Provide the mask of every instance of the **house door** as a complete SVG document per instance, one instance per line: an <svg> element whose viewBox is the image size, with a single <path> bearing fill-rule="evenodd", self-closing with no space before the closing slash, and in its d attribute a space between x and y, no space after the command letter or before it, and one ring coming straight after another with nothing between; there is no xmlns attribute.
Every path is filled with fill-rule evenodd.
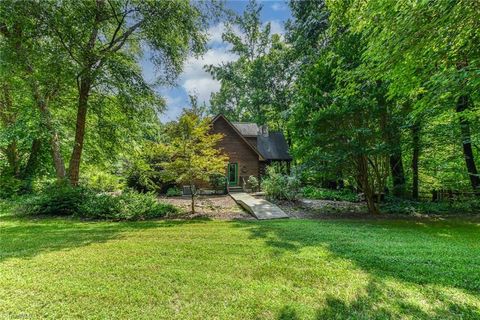
<svg viewBox="0 0 480 320"><path fill-rule="evenodd" d="M234 186L238 184L238 164L236 163L230 163L228 166L228 182L229 186Z"/></svg>

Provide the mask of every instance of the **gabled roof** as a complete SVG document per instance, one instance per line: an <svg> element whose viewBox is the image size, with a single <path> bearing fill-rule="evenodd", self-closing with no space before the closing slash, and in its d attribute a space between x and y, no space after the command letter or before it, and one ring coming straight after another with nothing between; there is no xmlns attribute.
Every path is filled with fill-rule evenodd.
<svg viewBox="0 0 480 320"><path fill-rule="evenodd" d="M222 114L219 114L212 119L212 124L221 118L225 120L232 128L244 142L245 143L258 155L260 160L265 160L265 159L262 155L255 147L251 145L237 128Z"/></svg>
<svg viewBox="0 0 480 320"><path fill-rule="evenodd" d="M238 122L232 122L232 123L244 137L255 137L258 135L259 129L258 125L256 123Z"/></svg>
<svg viewBox="0 0 480 320"><path fill-rule="evenodd" d="M282 160L289 161L293 159L288 152L288 145L283 134L280 132L269 132L268 136L260 135L257 136L257 147L258 151L262 154L265 159L272 160Z"/></svg>
<svg viewBox="0 0 480 320"><path fill-rule="evenodd" d="M225 120L248 146L259 155L260 160L280 160L289 161L293 159L288 152L288 145L282 132L271 132L267 135L259 134L259 128L256 123L238 122L230 122L223 114L219 114L213 118L212 123L221 118ZM247 141L245 137L256 137L257 143L256 147Z"/></svg>

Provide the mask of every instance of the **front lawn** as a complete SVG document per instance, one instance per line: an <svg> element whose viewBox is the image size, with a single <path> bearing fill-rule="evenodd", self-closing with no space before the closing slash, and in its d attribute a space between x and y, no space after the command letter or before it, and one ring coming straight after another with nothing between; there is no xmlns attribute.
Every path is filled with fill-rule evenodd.
<svg viewBox="0 0 480 320"><path fill-rule="evenodd" d="M208 319L378 319L399 318L480 319L480 223L476 221L354 221L350 220L222 221L195 220L191 221L107 222L82 222L77 220L59 219L26 220L5 216L0 218L0 318L35 319L39 318Z"/></svg>

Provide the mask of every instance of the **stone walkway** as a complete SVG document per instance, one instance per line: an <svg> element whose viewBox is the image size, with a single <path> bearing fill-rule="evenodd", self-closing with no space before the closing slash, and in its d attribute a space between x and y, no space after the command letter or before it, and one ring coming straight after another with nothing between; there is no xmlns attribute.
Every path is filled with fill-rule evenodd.
<svg viewBox="0 0 480 320"><path fill-rule="evenodd" d="M284 211L277 206L264 199L259 199L255 198L248 194L243 192L237 193L230 193L230 195L235 201L249 212L255 217L260 220L272 219L287 218L289 217Z"/></svg>

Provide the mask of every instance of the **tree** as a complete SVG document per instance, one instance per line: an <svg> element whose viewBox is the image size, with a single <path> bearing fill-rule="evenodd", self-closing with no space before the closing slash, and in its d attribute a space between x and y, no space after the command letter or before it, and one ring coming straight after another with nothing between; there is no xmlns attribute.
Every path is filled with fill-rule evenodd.
<svg viewBox="0 0 480 320"><path fill-rule="evenodd" d="M233 121L253 121L259 124L267 124L276 129L284 130L287 117L286 111L289 106L291 80L287 47L278 34L271 34L271 28L269 23L263 24L260 17L262 6L255 1L250 0L244 13L236 18L232 24L228 24L226 32L222 36L223 40L231 45L230 52L238 56L237 60L219 65L205 66L215 79L219 80L221 84L220 92L213 93L210 102L211 106L210 113L215 114L222 113Z"/></svg>
<svg viewBox="0 0 480 320"><path fill-rule="evenodd" d="M205 48L208 11L202 10L201 5L180 0L147 2L115 1L96 0L84 2L71 1L63 2L54 9L47 19L49 27L70 57L75 67L78 95L75 136L68 172L70 180L74 186L78 183L80 165L83 148L89 99L93 89L101 90L102 86L109 86L123 93L135 90L148 88L136 66L142 46L150 47L153 62L163 70L163 80L170 82L181 72L184 61L189 53L200 54L204 52Z"/></svg>
<svg viewBox="0 0 480 320"><path fill-rule="evenodd" d="M428 114L429 118L422 128L426 131L437 119L448 117L452 123L448 130L460 133L455 136L444 134L461 143L461 154L472 189L477 193L480 186L480 180L475 161L476 157L472 141L476 140L471 127L478 115L475 105L480 84L475 72L479 67L480 50L478 45L480 38L474 31L480 27L480 4L476 1L451 1L417 2L389 0L352 1L348 17L352 24L352 31L363 34L368 44L363 59L369 62L372 71L389 83L389 97L414 99L413 112L417 115ZM445 127L436 129L437 133L444 133Z"/></svg>
<svg viewBox="0 0 480 320"><path fill-rule="evenodd" d="M52 115L51 106L62 90L72 84L66 76L64 71L68 69L69 65L59 46L52 40L42 17L45 7L51 5L46 2L27 2L5 1L0 4L0 32L2 38L2 76L6 79L12 75L22 80L16 82L15 91L29 89L31 98L34 102L33 104L40 116L39 131L46 133L57 178L62 180L65 175L65 168L62 156L58 129ZM31 151L39 150L42 143L41 139L35 138L32 142ZM35 158L38 152L32 152L30 165L39 161ZM29 175L33 174L31 165L29 166Z"/></svg>
<svg viewBox="0 0 480 320"><path fill-rule="evenodd" d="M222 138L222 134L210 134L211 126L211 119L207 118L201 118L196 112L189 110L184 110L177 122L172 124L167 130L168 140L163 146L163 150L168 157L168 160L161 163L164 173L165 180L174 180L180 184L186 184L190 186L191 194L191 207L192 213L195 213L195 198L197 194L197 186L201 183L208 183L211 176L217 174L224 174L228 160L216 146Z"/></svg>
<svg viewBox="0 0 480 320"><path fill-rule="evenodd" d="M88 111L92 109L92 104L107 100L113 96L122 104L129 105L131 109L156 108L160 111L164 105L152 86L143 79L139 62L146 51L159 72L156 83L171 84L182 69L184 61L190 53L197 55L204 52L209 17L217 15L219 6L181 0L152 2L121 0L109 1L103 0L75 1L64 1L23 2L5 1L0 5L0 31L7 41L10 56L16 56L26 81L30 87L46 128L50 131L52 154L58 179L69 178L72 185L78 184L80 170L88 123ZM74 110L74 118L66 126L75 128L73 139L64 139L72 142L68 169L65 168L62 150L62 137L55 122L60 121L52 107L58 99L64 99L64 105Z"/></svg>

